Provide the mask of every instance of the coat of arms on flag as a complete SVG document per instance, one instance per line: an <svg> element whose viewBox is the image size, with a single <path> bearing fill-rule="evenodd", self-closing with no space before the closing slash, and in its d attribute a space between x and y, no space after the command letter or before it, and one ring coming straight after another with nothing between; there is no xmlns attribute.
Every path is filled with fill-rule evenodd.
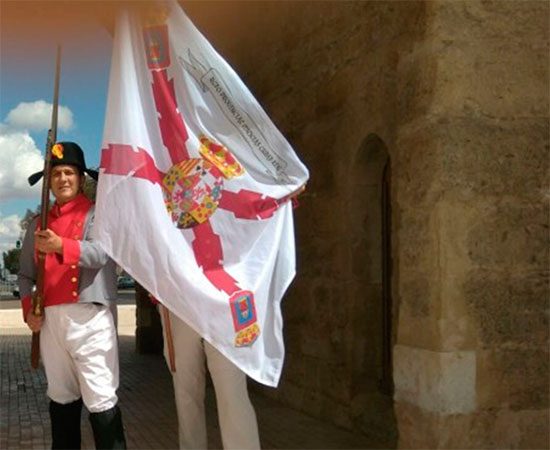
<svg viewBox="0 0 550 450"><path fill-rule="evenodd" d="M151 20L129 13L122 14L117 23L97 199L95 232L106 251L145 288L250 376L267 385L276 385L280 376L284 355L280 301L295 272L294 242L291 197L302 189L308 177L308 171L239 78L196 29L176 3L168 3Z"/></svg>

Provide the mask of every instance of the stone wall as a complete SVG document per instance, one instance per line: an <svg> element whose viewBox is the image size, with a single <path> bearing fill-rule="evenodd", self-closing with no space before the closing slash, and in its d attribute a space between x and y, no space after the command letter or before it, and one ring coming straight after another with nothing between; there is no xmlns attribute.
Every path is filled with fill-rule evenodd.
<svg viewBox="0 0 550 450"><path fill-rule="evenodd" d="M544 198L548 171L548 3L543 1L495 2L471 1L389 2L240 2L184 4L196 23L244 79L311 170L311 180L296 212L298 275L284 302L287 360L279 389L264 391L301 410L373 436L373 445L395 443L394 404L380 389L380 249L375 238L381 214L374 205L380 193L374 159L364 144L372 134L381 143L375 154L390 157L391 172L395 412L401 448L546 448L548 444L548 203Z"/></svg>
<svg viewBox="0 0 550 450"><path fill-rule="evenodd" d="M212 18L203 12L204 25L197 24L231 63L264 105L268 113L288 138L311 171L311 178L296 215L298 274L284 301L285 333L287 353L283 377L279 389L264 391L303 411L372 436L373 446L396 445L396 426L391 395L384 394L380 385L382 332L380 221L379 197L384 154L398 167L400 163L396 149L401 106L399 83L417 82L418 71L409 66L405 81L399 79L398 68L401 60L409 58L416 42L422 42L425 25L425 4L410 2L248 2L219 5L224 18L239 17L239 26L229 43L219 36L230 37L222 22L212 26ZM368 136L375 136L380 148L371 148ZM191 16L193 4L188 5Z"/></svg>
<svg viewBox="0 0 550 450"><path fill-rule="evenodd" d="M544 197L548 168L548 2L444 2L430 2L429 23L425 41L415 49L426 67L432 66L429 101L420 96L417 109L409 108L410 118L400 124L397 148L419 158L396 177L396 193L399 209L397 286L400 300L398 345L395 350L396 409L402 446L420 448L546 448L548 444L548 203Z"/></svg>

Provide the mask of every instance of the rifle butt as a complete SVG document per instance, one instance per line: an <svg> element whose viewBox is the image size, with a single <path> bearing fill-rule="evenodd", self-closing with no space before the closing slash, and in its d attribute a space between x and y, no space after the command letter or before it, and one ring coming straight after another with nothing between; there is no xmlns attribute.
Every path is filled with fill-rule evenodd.
<svg viewBox="0 0 550 450"><path fill-rule="evenodd" d="M32 334L31 357L31 365L33 369L37 369L39 365L40 353L40 332L33 332Z"/></svg>

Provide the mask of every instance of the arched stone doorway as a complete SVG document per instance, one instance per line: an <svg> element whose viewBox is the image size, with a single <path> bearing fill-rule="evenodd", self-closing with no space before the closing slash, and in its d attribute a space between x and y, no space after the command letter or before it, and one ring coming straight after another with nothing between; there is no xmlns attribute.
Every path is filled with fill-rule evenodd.
<svg viewBox="0 0 550 450"><path fill-rule="evenodd" d="M369 134L363 141L354 158L350 180L353 194L352 207L354 212L351 226L352 266L357 295L355 302L352 389L352 413L354 426L368 435L379 438L381 442L396 443L397 431L393 408L392 349L394 338L394 316L391 291L391 197L390 193L391 173L390 156L384 143L376 134Z"/></svg>

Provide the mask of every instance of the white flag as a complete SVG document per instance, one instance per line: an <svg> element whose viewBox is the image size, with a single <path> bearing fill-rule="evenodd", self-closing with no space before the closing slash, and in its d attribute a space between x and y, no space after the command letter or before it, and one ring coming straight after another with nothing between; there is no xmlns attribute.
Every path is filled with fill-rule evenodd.
<svg viewBox="0 0 550 450"><path fill-rule="evenodd" d="M284 356L280 302L295 273L295 252L291 197L303 187L309 172L237 75L197 30L176 2L165 5L150 15L123 13L118 19L115 35L94 227L96 237L113 259L158 299L252 378L267 385L276 386L280 377Z"/></svg>

